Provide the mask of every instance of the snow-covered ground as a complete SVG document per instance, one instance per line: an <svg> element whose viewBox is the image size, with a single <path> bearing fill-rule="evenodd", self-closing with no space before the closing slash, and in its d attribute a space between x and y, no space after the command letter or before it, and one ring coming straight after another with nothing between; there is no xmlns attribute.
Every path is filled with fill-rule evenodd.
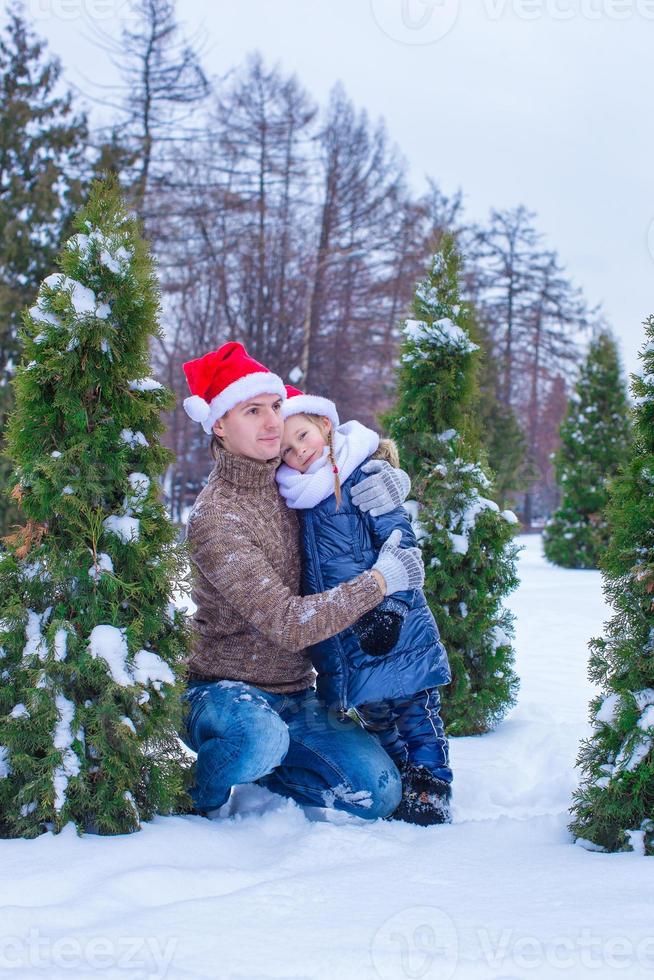
<svg viewBox="0 0 654 980"><path fill-rule="evenodd" d="M31 841L0 841L0 977L90 978L98 973L110 978L237 978L241 980L325 978L440 980L521 980L525 978L625 977L634 980L654 975L653 863L636 854L594 854L572 844L566 829L578 742L587 730L587 707L592 691L586 677L587 642L606 618L598 573L553 569L541 558L539 537L525 537L520 566L522 584L510 603L517 614L517 665L522 684L518 705L493 735L452 740L456 806L454 825L422 829L388 821L371 824L340 815L306 814L297 806L256 787L239 787L230 800L232 815L211 823L199 817L159 818L135 835L114 838L78 837L72 831Z"/></svg>

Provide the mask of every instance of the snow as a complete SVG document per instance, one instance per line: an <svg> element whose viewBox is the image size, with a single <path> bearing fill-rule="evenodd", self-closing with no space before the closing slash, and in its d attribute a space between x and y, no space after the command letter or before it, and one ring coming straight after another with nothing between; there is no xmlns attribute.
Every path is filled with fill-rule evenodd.
<svg viewBox="0 0 654 980"><path fill-rule="evenodd" d="M630 736L623 745L615 760L615 771L633 771L651 751L654 741L651 737L643 737L635 740Z"/></svg>
<svg viewBox="0 0 654 980"><path fill-rule="evenodd" d="M597 720L604 724L612 725L616 718L620 708L620 697L616 692L608 695L602 700L601 704L596 713Z"/></svg>
<svg viewBox="0 0 654 980"><path fill-rule="evenodd" d="M69 779L79 774L81 768L79 759L71 747L73 739L71 724L74 718L75 708L73 702L66 698L62 693L56 694L55 703L59 717L53 735L53 746L62 753L62 762L55 770L53 776L53 783L55 791L54 807L57 812L61 811L66 801L66 795Z"/></svg>
<svg viewBox="0 0 654 980"><path fill-rule="evenodd" d="M54 290L69 292L71 304L76 313L80 316L91 314L100 318L104 319L111 313L108 304L99 303L93 290L85 286L78 281L61 273L56 273L49 276L42 283Z"/></svg>
<svg viewBox="0 0 654 980"><path fill-rule="evenodd" d="M104 660L115 683L122 686L129 686L134 683L127 664L128 648L124 629L105 624L94 626L89 638L89 650L92 657Z"/></svg>
<svg viewBox="0 0 654 980"><path fill-rule="evenodd" d="M538 536L523 536L519 570L523 581L508 603L516 614L517 671L522 680L518 704L493 734L450 741L454 773L454 825L424 829L384 820L372 823L326 810L306 811L258 786L238 786L216 820L187 816L156 818L135 835L78 838L70 825L59 835L46 834L34 840L0 840L0 888L4 892L3 934L16 942L2 947L15 975L84 980L96 975L202 980L208 977L373 980L521 980L651 978L654 965L651 894L652 864L638 853L602 854L585 841L574 846L567 830L571 797L579 779L574 764L581 738L589 735L588 702L598 693L586 678L587 643L607 618L599 572L557 569L543 560ZM641 848L642 832L633 828L633 844Z"/></svg>
<svg viewBox="0 0 654 980"><path fill-rule="evenodd" d="M61 662L65 660L67 655L67 648L68 630L65 628L60 628L55 632L54 643L54 660Z"/></svg>
<svg viewBox="0 0 654 980"><path fill-rule="evenodd" d="M11 767L9 761L9 754L8 749L4 746L0 745L0 778L8 778L11 773Z"/></svg>
<svg viewBox="0 0 654 980"><path fill-rule="evenodd" d="M494 501L479 495L477 491L473 491L463 512L452 519L452 527L460 527L458 532L448 531L452 548L455 553L466 554L469 547L469 534L474 527L479 514L486 510L492 510L499 513L499 507Z"/></svg>
<svg viewBox="0 0 654 980"><path fill-rule="evenodd" d="M127 444L132 448L139 446L148 447L149 444L142 432L138 431L135 432L130 429L122 429L120 435L121 440Z"/></svg>
<svg viewBox="0 0 654 980"><path fill-rule="evenodd" d="M130 495L133 505L139 506L144 502L147 497L150 485L150 480L146 474L138 472L129 473L128 479L131 490Z"/></svg>
<svg viewBox="0 0 654 980"><path fill-rule="evenodd" d="M133 672L135 681L145 686L151 682L157 691L161 683L174 684L176 680L171 669L165 661L152 651L143 649L138 651L134 658L134 668Z"/></svg>
<svg viewBox="0 0 654 980"><path fill-rule="evenodd" d="M51 612L51 607L48 607L43 614L39 614L30 609L27 610L26 641L22 656L24 661L35 654L43 661L47 655L47 646L41 631L42 627L47 621Z"/></svg>
<svg viewBox="0 0 654 980"><path fill-rule="evenodd" d="M654 705L649 705L645 710L638 722L638 726L641 730L646 731L649 729L654 728Z"/></svg>
<svg viewBox="0 0 654 980"><path fill-rule="evenodd" d="M20 702L14 706L9 714L10 717L14 719L26 718L29 719L30 717L30 713L26 707L24 703Z"/></svg>
<svg viewBox="0 0 654 980"><path fill-rule="evenodd" d="M151 378L148 377L129 381L128 383L131 390L140 391L152 391L162 389L163 385Z"/></svg>
<svg viewBox="0 0 654 980"><path fill-rule="evenodd" d="M97 581L101 576L103 572L113 573L113 563L111 558L107 553L101 552L96 555L96 562L89 568L88 573L91 578Z"/></svg>
<svg viewBox="0 0 654 980"><path fill-rule="evenodd" d="M40 299L38 303L29 309L29 315L35 322L46 323L59 327L62 323L56 315L45 309L41 305L42 299ZM37 335L42 338L45 335ZM35 342L40 342L35 339Z"/></svg>
<svg viewBox="0 0 654 980"><path fill-rule="evenodd" d="M110 271L117 275L124 275L130 260L130 253L125 247L121 246L116 249L112 255L108 249L103 249L100 253L99 257L101 264L105 265Z"/></svg>
<svg viewBox="0 0 654 980"><path fill-rule="evenodd" d="M432 324L419 320L407 319L404 324L404 332L407 338L416 344L425 343L433 347L453 347L462 353L470 353L478 349L478 346L471 341L467 332L453 322L450 318L445 317L435 320Z"/></svg>
<svg viewBox="0 0 654 980"><path fill-rule="evenodd" d="M654 689L650 688L647 688L637 692L631 692L634 699L640 711L642 711L647 707L654 704ZM650 644L651 642L651 630L650 632Z"/></svg>
<svg viewBox="0 0 654 980"><path fill-rule="evenodd" d="M74 703L61 694L57 694L55 701L59 718L53 736L53 744L59 751L65 751L72 743L71 723L73 721L75 709Z"/></svg>
<svg viewBox="0 0 654 980"><path fill-rule="evenodd" d="M103 520L103 525L107 533L113 534L120 538L125 544L139 539L140 527L140 523L138 519L128 515L111 515Z"/></svg>

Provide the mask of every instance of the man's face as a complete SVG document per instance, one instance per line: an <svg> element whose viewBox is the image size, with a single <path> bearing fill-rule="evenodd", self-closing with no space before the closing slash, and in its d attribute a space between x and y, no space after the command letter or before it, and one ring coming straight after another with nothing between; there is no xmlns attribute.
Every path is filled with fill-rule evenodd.
<svg viewBox="0 0 654 980"><path fill-rule="evenodd" d="M282 400L279 395L269 395L263 394L239 403L224 416L213 424L213 432L222 439L226 450L234 455L245 457L258 461L266 461L279 456L281 440L284 425L281 410Z"/></svg>

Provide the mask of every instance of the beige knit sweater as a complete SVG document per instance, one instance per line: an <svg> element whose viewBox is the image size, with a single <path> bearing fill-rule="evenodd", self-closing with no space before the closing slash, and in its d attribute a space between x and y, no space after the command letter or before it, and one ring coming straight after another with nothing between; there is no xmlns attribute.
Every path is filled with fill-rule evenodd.
<svg viewBox="0 0 654 980"><path fill-rule="evenodd" d="M190 671L208 679L240 680L278 694L303 690L313 682L313 671L306 647L347 628L380 602L384 594L369 571L330 591L300 598L300 571L299 530L296 514L286 506L278 491L274 475L280 460L261 463L220 450L216 464L190 515L187 533L193 568L193 599L197 606L194 621L193 649L189 661Z"/></svg>

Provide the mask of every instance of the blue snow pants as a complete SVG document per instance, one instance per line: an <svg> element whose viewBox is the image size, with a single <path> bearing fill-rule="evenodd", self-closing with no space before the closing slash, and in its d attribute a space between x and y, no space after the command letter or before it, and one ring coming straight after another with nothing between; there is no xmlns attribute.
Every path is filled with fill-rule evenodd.
<svg viewBox="0 0 654 980"><path fill-rule="evenodd" d="M368 703L356 708L366 729L376 735L380 743L398 766L407 762L425 767L439 778L449 783L454 779L449 763L448 743L440 713L440 696L437 688L427 688L406 699L392 699Z"/></svg>

